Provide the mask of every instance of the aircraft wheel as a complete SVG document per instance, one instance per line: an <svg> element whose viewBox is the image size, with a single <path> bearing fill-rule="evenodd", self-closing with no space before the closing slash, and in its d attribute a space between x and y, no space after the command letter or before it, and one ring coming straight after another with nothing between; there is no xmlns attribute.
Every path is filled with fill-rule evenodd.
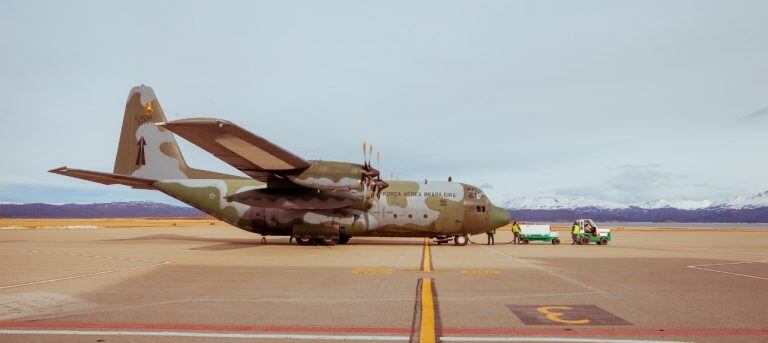
<svg viewBox="0 0 768 343"><path fill-rule="evenodd" d="M351 237L351 236L344 235L340 235L338 240L338 244L347 244L349 241Z"/></svg>
<svg viewBox="0 0 768 343"><path fill-rule="evenodd" d="M525 238L527 239L523 239L522 242L522 244L529 244L530 240L529 242L529 239Z"/></svg>
<svg viewBox="0 0 768 343"><path fill-rule="evenodd" d="M560 244L560 240L559 239L555 239L550 242L554 245L558 245Z"/></svg>
<svg viewBox="0 0 768 343"><path fill-rule="evenodd" d="M295 238L297 243L302 246L307 246L314 245L315 243L315 241L313 239L309 238L303 238L297 237Z"/></svg>
<svg viewBox="0 0 768 343"><path fill-rule="evenodd" d="M317 240L319 244L321 244L327 246L334 246L338 243L339 239L337 238L318 238Z"/></svg>
<svg viewBox="0 0 768 343"><path fill-rule="evenodd" d="M460 246L466 246L468 242L468 237L465 235L458 235L454 237L454 241L455 245Z"/></svg>
<svg viewBox="0 0 768 343"><path fill-rule="evenodd" d="M589 237L585 236L584 236L580 238L579 243L583 245L588 245L590 241Z"/></svg>
<svg viewBox="0 0 768 343"><path fill-rule="evenodd" d="M608 243L607 239L603 238L602 237L598 243L601 245L607 245Z"/></svg>

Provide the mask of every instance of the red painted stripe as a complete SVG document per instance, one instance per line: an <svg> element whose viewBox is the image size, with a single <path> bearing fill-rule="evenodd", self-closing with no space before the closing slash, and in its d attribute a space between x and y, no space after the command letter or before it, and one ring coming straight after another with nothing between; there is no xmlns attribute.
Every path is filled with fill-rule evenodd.
<svg viewBox="0 0 768 343"><path fill-rule="evenodd" d="M526 336L536 336L540 335L551 336L678 336L701 335L768 335L768 329L572 329L568 330L564 329L480 329L464 328L462 329L442 329L441 334L472 335L503 335Z"/></svg>
<svg viewBox="0 0 768 343"><path fill-rule="evenodd" d="M189 324L158 324L124 323L96 322L92 323L80 322L44 322L30 321L26 322L14 321L0 321L0 328L20 328L77 329L124 329L147 330L173 330L196 331L245 332L279 332L302 333L377 333L400 334L410 334L410 328L388 328L366 327L322 327L300 326L256 326L234 325L211 325Z"/></svg>
<svg viewBox="0 0 768 343"><path fill-rule="evenodd" d="M252 326L211 325L185 324L152 324L130 323L108 323L60 322L38 322L34 321L26 322L2 321L0 327L7 328L38 328L61 329L65 328L70 329L126 329L149 330L174 330L197 331L233 331L238 332L247 331L251 331Z"/></svg>
<svg viewBox="0 0 768 343"><path fill-rule="evenodd" d="M219 325L189 324L153 324L131 323L91 322L51 322L29 321L0 321L0 328L74 329L112 329L157 330L200 331L225 332L261 332L284 333L365 333L388 334L411 334L411 328L348 327L278 326ZM719 336L744 335L759 336L768 335L768 329L574 329L570 330L562 329L520 329L444 328L439 331L444 335L501 335L524 336L692 336L715 335Z"/></svg>

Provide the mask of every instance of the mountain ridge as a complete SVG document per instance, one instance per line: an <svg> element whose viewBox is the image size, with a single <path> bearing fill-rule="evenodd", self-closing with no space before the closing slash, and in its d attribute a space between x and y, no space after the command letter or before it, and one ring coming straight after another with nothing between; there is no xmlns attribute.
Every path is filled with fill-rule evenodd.
<svg viewBox="0 0 768 343"><path fill-rule="evenodd" d="M149 201L127 201L123 202L93 203L80 204L76 203L58 204L37 203L17 204L0 204L0 218L129 218L152 217L162 218L175 217L206 217L204 213L191 207L171 205Z"/></svg>
<svg viewBox="0 0 768 343"><path fill-rule="evenodd" d="M578 218L589 218L601 221L642 222L747 223L768 223L768 191L743 195L716 202L705 200L663 200L627 205L601 201L585 197L569 197L541 196L533 198L512 200L502 203L502 207L506 208L515 220L540 221L571 221Z"/></svg>
<svg viewBox="0 0 768 343"><path fill-rule="evenodd" d="M714 209L751 209L768 207L768 190L729 198L722 201L698 200L671 200L663 199L653 202L642 202L628 205L584 196L552 195L541 195L533 197L522 197L501 202L501 207L509 209L519 210L523 209L530 210L554 210L588 208L611 209L628 209L632 208L651 209L662 209L667 208L685 210Z"/></svg>

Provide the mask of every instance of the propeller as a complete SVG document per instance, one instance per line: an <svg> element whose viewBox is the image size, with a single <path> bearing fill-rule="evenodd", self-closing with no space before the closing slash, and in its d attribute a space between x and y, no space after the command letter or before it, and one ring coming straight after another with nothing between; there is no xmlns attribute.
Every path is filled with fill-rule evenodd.
<svg viewBox="0 0 768 343"><path fill-rule="evenodd" d="M376 152L377 165L376 169L372 167L373 148L372 144L365 143L364 141L362 145L363 153L363 170L360 182L364 192L364 199L367 195L370 189L370 194L379 198L382 190L389 186L388 184L381 179L381 174L378 168L380 168L380 151Z"/></svg>
<svg viewBox="0 0 768 343"><path fill-rule="evenodd" d="M379 198L381 194L381 191L388 187L389 185L387 182L383 181L381 177L381 173L379 173L376 177L373 187L374 193L375 193L377 198ZM380 169L380 152L377 152L377 168Z"/></svg>

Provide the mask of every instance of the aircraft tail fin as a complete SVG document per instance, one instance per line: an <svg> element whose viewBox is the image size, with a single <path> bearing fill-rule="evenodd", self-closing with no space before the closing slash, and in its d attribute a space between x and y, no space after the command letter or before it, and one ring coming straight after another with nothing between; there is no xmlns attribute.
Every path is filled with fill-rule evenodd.
<svg viewBox="0 0 768 343"><path fill-rule="evenodd" d="M162 108L152 88L144 85L131 88L126 104L121 133L114 168L114 174L150 179L197 179L220 178L241 178L241 177L195 169L188 166L176 142L174 135L166 129L155 124L167 121Z"/></svg>

